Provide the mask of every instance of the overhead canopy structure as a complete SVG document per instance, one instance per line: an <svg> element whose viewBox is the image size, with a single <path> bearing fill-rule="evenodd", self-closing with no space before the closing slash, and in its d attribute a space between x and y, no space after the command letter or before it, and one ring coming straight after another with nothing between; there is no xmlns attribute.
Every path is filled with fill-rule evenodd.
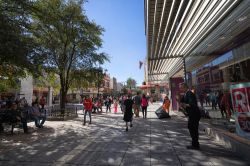
<svg viewBox="0 0 250 166"><path fill-rule="evenodd" d="M250 39L250 0L145 0L145 28L147 40L147 63L146 74L147 82L163 81L172 76L183 68L183 59L185 58L187 69L189 72L224 53L242 44Z"/></svg>

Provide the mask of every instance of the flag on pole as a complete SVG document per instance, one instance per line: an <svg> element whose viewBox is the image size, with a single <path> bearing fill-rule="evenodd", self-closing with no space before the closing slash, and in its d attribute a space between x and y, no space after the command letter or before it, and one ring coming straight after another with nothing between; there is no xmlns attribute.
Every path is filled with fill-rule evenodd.
<svg viewBox="0 0 250 166"><path fill-rule="evenodd" d="M141 61L139 61L139 68L140 70L143 64L143 62Z"/></svg>

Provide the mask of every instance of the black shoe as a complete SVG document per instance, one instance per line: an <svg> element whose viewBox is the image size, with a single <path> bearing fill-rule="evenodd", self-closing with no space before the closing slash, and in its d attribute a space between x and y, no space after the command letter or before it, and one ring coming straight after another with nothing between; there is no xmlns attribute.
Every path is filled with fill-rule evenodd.
<svg viewBox="0 0 250 166"><path fill-rule="evenodd" d="M195 150L199 150L201 148L198 146L188 146L185 148Z"/></svg>
<svg viewBox="0 0 250 166"><path fill-rule="evenodd" d="M126 127L126 131L128 131L128 127Z"/></svg>
<svg viewBox="0 0 250 166"><path fill-rule="evenodd" d="M130 127L133 127L133 124L130 124Z"/></svg>
<svg viewBox="0 0 250 166"><path fill-rule="evenodd" d="M83 123L84 126L86 123Z"/></svg>
<svg viewBox="0 0 250 166"><path fill-rule="evenodd" d="M90 121L89 124L92 124Z"/></svg>

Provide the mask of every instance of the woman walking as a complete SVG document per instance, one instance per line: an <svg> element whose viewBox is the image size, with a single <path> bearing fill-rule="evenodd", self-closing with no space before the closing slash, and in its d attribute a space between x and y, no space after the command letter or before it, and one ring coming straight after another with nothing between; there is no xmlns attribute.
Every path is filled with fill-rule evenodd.
<svg viewBox="0 0 250 166"><path fill-rule="evenodd" d="M115 98L114 103L114 112L116 115L117 111L118 105L118 102Z"/></svg>
<svg viewBox="0 0 250 166"><path fill-rule="evenodd" d="M128 122L130 122L130 127L133 127L132 122L133 113L132 110L134 102L131 98L131 97L129 94L127 98L124 102L125 109L124 112L124 117L123 119L126 123L126 131L128 131Z"/></svg>
<svg viewBox="0 0 250 166"><path fill-rule="evenodd" d="M143 118L147 118L147 112L148 102L146 97L144 93L142 96L141 102L141 106L142 110Z"/></svg>

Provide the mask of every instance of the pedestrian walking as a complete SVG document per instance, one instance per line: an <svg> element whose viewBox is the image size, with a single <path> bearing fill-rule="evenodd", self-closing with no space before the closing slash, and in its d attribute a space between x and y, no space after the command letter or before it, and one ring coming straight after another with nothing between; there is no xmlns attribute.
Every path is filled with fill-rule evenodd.
<svg viewBox="0 0 250 166"><path fill-rule="evenodd" d="M132 100L130 95L129 94L127 98L124 102L125 109L124 112L124 117L123 119L126 123L126 131L128 131L128 122L130 122L130 127L133 127L132 120L133 114L132 110L134 103L134 101Z"/></svg>
<svg viewBox="0 0 250 166"><path fill-rule="evenodd" d="M142 96L141 102L141 106L142 110L143 118L147 118L147 113L148 101L144 93Z"/></svg>
<svg viewBox="0 0 250 166"><path fill-rule="evenodd" d="M114 113L117 113L118 106L118 102L115 98L114 103Z"/></svg>
<svg viewBox="0 0 250 166"><path fill-rule="evenodd" d="M185 93L181 101L182 107L184 107L185 108L188 115L188 128L192 139L192 143L191 146L187 146L187 149L193 149L198 150L200 147L198 139L199 137L198 129L200 117L201 117L199 109L197 104L197 100L195 94L188 89L188 85L184 83L182 87Z"/></svg>
<svg viewBox="0 0 250 166"><path fill-rule="evenodd" d="M120 107L123 114L124 114L125 109L124 102L126 100L126 96L121 96L120 99Z"/></svg>
<svg viewBox="0 0 250 166"><path fill-rule="evenodd" d="M105 101L106 109L106 113L108 113L108 111L111 112L111 106L112 102L111 97L107 97Z"/></svg>
<svg viewBox="0 0 250 166"><path fill-rule="evenodd" d="M134 109L135 117L139 117L139 115L141 104L141 97L138 91L137 94L134 98Z"/></svg>
<svg viewBox="0 0 250 166"><path fill-rule="evenodd" d="M89 124L91 124L92 120L91 116L92 108L92 104L93 106L92 101L88 95L84 100L83 103L85 112L84 113L84 121L83 125L87 124L86 123L86 116L88 112L89 116L89 120L90 118Z"/></svg>
<svg viewBox="0 0 250 166"><path fill-rule="evenodd" d="M215 92L211 92L210 97L212 104L212 109L217 110L216 105L216 96Z"/></svg>

